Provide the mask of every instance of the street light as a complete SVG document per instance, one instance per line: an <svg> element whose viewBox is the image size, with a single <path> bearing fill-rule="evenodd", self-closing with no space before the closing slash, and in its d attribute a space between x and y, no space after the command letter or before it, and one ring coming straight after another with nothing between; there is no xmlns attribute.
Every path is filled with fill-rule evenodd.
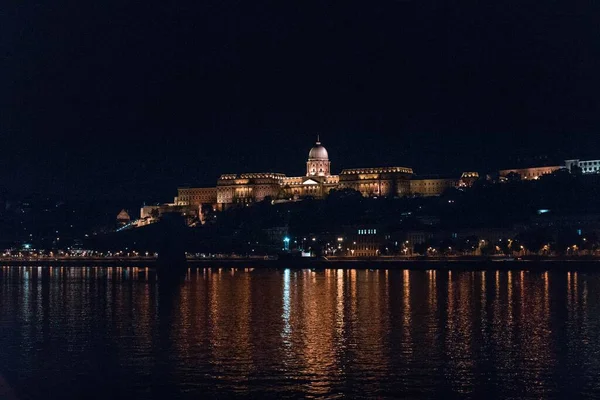
<svg viewBox="0 0 600 400"><path fill-rule="evenodd" d="M290 238L286 236L283 240L284 244L284 250L289 251L289 248Z"/></svg>

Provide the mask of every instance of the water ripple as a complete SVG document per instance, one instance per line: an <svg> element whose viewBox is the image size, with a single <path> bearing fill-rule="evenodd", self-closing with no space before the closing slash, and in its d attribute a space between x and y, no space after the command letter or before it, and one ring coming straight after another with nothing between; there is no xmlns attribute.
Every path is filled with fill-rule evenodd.
<svg viewBox="0 0 600 400"><path fill-rule="evenodd" d="M253 397L270 398L369 398L406 397L410 398L457 397L539 398L572 396L593 398L600 390L600 343L600 273L493 271L482 272L446 271L325 270L191 269L182 285L165 289L152 271L140 268L4 267L0 270L0 372L21 398L40 399L59 392L62 399L123 397L140 398Z"/></svg>

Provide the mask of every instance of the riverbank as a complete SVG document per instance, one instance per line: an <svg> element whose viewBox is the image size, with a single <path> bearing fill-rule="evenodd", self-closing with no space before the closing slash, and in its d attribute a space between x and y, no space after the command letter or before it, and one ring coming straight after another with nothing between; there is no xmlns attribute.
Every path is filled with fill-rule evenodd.
<svg viewBox="0 0 600 400"><path fill-rule="evenodd" d="M356 259L342 258L291 258L287 259L267 258L230 258L191 258L186 261L189 268L211 268L215 267L234 268L263 268L332 269L453 269L476 270L498 270L507 269L526 270L533 269L556 270L585 269L600 269L600 258L582 257L561 258L551 257L510 258L482 257L419 257ZM138 267L157 268L157 259L152 257L101 258L66 257L62 258L0 258L0 266L35 266L112 267Z"/></svg>

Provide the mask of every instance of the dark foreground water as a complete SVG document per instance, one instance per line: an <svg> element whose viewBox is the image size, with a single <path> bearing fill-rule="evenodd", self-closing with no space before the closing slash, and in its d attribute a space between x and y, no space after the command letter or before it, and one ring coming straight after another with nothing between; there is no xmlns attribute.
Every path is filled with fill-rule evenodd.
<svg viewBox="0 0 600 400"><path fill-rule="evenodd" d="M66 268L0 267L0 372L21 399L200 398L256 397L261 398L310 397L507 398L600 397L600 273L566 272L483 272L383 270L268 270L192 269L181 287L160 285L153 272L138 268Z"/></svg>

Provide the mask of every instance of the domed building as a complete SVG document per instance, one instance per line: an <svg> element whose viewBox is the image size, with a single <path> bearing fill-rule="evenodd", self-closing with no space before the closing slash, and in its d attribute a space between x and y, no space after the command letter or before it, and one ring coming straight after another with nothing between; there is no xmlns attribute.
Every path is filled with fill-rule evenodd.
<svg viewBox="0 0 600 400"><path fill-rule="evenodd" d="M328 153L325 147L320 142L319 138L317 138L317 141L314 147L312 147L309 153L307 164L307 171L306 176L330 176L330 163Z"/></svg>
<svg viewBox="0 0 600 400"><path fill-rule="evenodd" d="M315 145L309 152L309 160L328 160L328 154L326 148L322 145L320 141L317 141Z"/></svg>
<svg viewBox="0 0 600 400"><path fill-rule="evenodd" d="M285 177L282 181L282 196L287 199L298 199L304 197L322 198L327 195L329 191L337 187L339 182L339 176L331 174L329 155L326 149L321 143L318 136L315 145L310 149L306 166L306 175L302 177Z"/></svg>
<svg viewBox="0 0 600 400"><path fill-rule="evenodd" d="M289 177L283 174L274 172L231 174L220 175L216 187L188 187L178 188L178 195L170 206L179 206L188 207L201 214L202 205L212 205L214 210L221 210L234 205L247 205L267 199L280 200L296 200L308 197L323 198L333 189L353 189L359 191L364 197L398 197L414 195L428 196L441 194L446 188L457 185L457 179L448 179L416 177L410 167L383 167L343 169L339 175L332 175L328 151L317 136L316 144L310 149L306 163L306 172L304 176Z"/></svg>

